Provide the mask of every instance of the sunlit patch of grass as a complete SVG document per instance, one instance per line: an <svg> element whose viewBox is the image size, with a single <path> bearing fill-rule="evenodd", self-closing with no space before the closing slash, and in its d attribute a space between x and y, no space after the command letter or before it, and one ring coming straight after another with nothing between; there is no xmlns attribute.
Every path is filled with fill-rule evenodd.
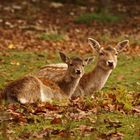
<svg viewBox="0 0 140 140"><path fill-rule="evenodd" d="M130 35L124 34L117 35L117 36L112 33L112 34L109 32L102 34L97 34L97 37L96 38L102 42L104 44L108 43L109 39L111 42L117 43L123 40L128 39L130 43L130 48L131 46L131 44L140 45L140 41L138 37L139 36L134 35Z"/></svg>
<svg viewBox="0 0 140 140"><path fill-rule="evenodd" d="M124 115L126 114L116 113L109 113L105 112L107 113L102 113L98 115L98 119L96 123L97 128L99 133L100 133L104 132L105 134L109 132L112 128L107 127L109 124L109 122L105 123L104 120L107 119L107 118L117 122L120 122L121 123L121 127L115 129L117 130L117 131L122 133L124 134L124 138L122 139L128 140L133 139L138 140L140 137L137 132L139 129L140 123L139 119L140 120L138 116Z"/></svg>
<svg viewBox="0 0 140 140"><path fill-rule="evenodd" d="M104 87L115 87L120 85L126 87L130 92L130 90L133 91L140 91L140 85L139 81L140 75L140 57L138 56L134 56L130 57L122 55L122 56L119 57L118 64L117 66L113 71L107 82L106 86Z"/></svg>
<svg viewBox="0 0 140 140"><path fill-rule="evenodd" d="M76 138L81 137L80 130L78 129L80 125L83 125L90 126L91 124L90 120L88 118L77 120L72 120L65 117L65 113L64 115L63 113L62 124L51 124L51 122L52 118L43 117L43 116L30 114L26 114L30 120L33 120L27 123L19 125L17 121L17 123L13 122L9 124L7 123L9 122L4 123L7 125L0 126L0 130L8 129L7 128L7 127L11 130L10 137L13 138L20 138L24 137L25 138L27 133L27 137L32 138L34 138L34 135L39 135L40 133L41 132L46 129L47 130L49 131L49 135L48 136L54 137L59 138L60 136L61 140L63 136L57 135L55 134L55 133L56 130L56 133L60 131L65 131L69 133L71 133L72 132L74 137ZM94 115L93 117L90 118L94 118ZM1 131L1 132L5 133L2 131ZM79 134L79 135L76 134L80 133ZM35 116L35 120L34 118ZM33 121L34 120L36 121Z"/></svg>
<svg viewBox="0 0 140 140"><path fill-rule="evenodd" d="M0 88L1 88L8 82L12 80L14 80L27 74L32 73L37 70L37 68L41 67L43 65L47 64L47 53L28 52L18 51L8 51L6 52L1 52L0 57L1 62L0 67L0 77L1 75L0 82Z"/></svg>
<svg viewBox="0 0 140 140"><path fill-rule="evenodd" d="M58 41L64 40L65 36L64 38L64 35L56 33L44 33L39 37L44 40Z"/></svg>
<svg viewBox="0 0 140 140"><path fill-rule="evenodd" d="M132 110L133 106L133 99L134 101L133 95L129 93L127 89L125 87L119 86L121 87L117 87L113 89L113 87L109 92L109 90L97 92L95 95L98 99L97 98L98 102L98 105L101 106L105 107L106 108L107 106L108 110L114 111L112 110L118 111L122 110L126 112L128 112Z"/></svg>
<svg viewBox="0 0 140 140"><path fill-rule="evenodd" d="M43 40L54 41L58 41L65 40L66 39L66 35L62 33L59 33L57 29L53 28L50 26L46 32L41 34L39 37L41 37L39 38Z"/></svg>
<svg viewBox="0 0 140 140"><path fill-rule="evenodd" d="M16 124L14 129L13 129L16 135L14 137L18 136L18 137L24 134L25 133L30 133L35 134L33 133L43 130L41 129L49 128L53 127L50 125L50 120L46 120L42 118L41 117L40 122L29 124L28 124L21 126L16 126ZM39 119L39 116L38 117Z"/></svg>
<svg viewBox="0 0 140 140"><path fill-rule="evenodd" d="M90 24L95 20L101 22L105 22L110 23L117 22L123 19L122 18L122 17L117 15L116 17L116 15L101 13L86 13L84 14L83 14L79 16L75 19L75 22L78 23Z"/></svg>

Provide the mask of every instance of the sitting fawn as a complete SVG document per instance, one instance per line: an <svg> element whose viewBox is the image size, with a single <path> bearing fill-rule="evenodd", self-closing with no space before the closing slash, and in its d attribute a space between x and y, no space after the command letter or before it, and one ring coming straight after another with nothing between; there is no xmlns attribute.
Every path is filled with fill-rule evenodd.
<svg viewBox="0 0 140 140"><path fill-rule="evenodd" d="M124 41L118 43L115 47L109 46L103 48L100 45L97 41L91 38L88 38L89 43L92 49L97 53L98 57L97 62L95 67L91 72L87 73L84 74L80 80L80 81L73 95L74 96L86 95L90 95L95 92L101 90L104 86L113 69L116 67L117 63L117 55L122 51L128 46L129 42L128 40L124 40ZM67 65L61 63L60 65L58 64L54 64L46 66L40 70L37 74L38 77L45 77L49 79L53 79L53 81L58 82L62 77L62 75L64 75L67 69Z"/></svg>
<svg viewBox="0 0 140 140"><path fill-rule="evenodd" d="M68 67L65 74L62 79L58 82L56 83L51 81L47 79L42 78L38 78L34 76L26 76L18 80L12 82L8 85L7 85L3 91L3 94L8 101L17 101L23 104L28 103L33 103L38 101L45 102L50 102L54 99L61 101L61 100L70 98L74 92L78 84L81 77L83 76L84 72L84 66L88 64L89 62L93 60L93 57L85 58L87 59L82 59L78 57L72 58L70 58L64 54L65 53L60 52L60 56L63 62L67 64L69 66Z"/></svg>

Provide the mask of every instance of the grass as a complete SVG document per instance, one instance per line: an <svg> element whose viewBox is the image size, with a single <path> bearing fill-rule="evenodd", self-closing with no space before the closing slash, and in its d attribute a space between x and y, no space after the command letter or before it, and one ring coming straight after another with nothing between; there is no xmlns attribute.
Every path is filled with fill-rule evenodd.
<svg viewBox="0 0 140 140"><path fill-rule="evenodd" d="M117 131L123 132L124 136L124 140L129 140L133 139L134 140L138 140L140 138L136 133L137 129L138 131L140 127L139 128L140 124L139 121L139 117L136 116L126 115L118 113L104 113L106 114L102 114L98 115L98 118L99 122L97 122L97 124L99 127L98 126L98 131L101 132L107 133L111 130L108 128L107 127L108 124L106 124L102 121L107 118L108 118L112 120L121 122L122 127L116 129L119 130Z"/></svg>
<svg viewBox="0 0 140 140"><path fill-rule="evenodd" d="M116 43L121 41L127 39L131 42L130 46L131 48L131 44L140 45L140 41L138 37L135 35L130 35L122 34L118 36L114 36L109 32L106 33L101 35L102 34L97 34L97 39L99 40L104 44L108 42L108 40L111 40L111 42L116 42Z"/></svg>
<svg viewBox="0 0 140 140"><path fill-rule="evenodd" d="M140 70L140 57L135 56L129 57L131 56L127 56L121 55L123 56L119 57L118 64L116 68L113 72L108 81L106 85L106 87L120 86L119 85L126 87L128 90L139 91L140 91L140 86L139 82L140 74L139 76Z"/></svg>
<svg viewBox="0 0 140 140"><path fill-rule="evenodd" d="M39 67L46 64L47 62L47 55L49 55L45 53L29 52L21 52L9 51L11 52L1 53L0 58L1 62L2 61L0 65L0 76L1 74L0 83L0 88L2 88L5 84L6 83L10 81L18 78L29 73L31 73L33 72Z"/></svg>
<svg viewBox="0 0 140 140"><path fill-rule="evenodd" d="M18 139L24 135L23 140L28 133L32 134L37 133L45 129L55 129L60 131L63 130L72 131L73 136L68 139L80 139L78 140L85 139L90 140L98 137L102 133L106 133L104 134L110 133L110 130L115 132L115 128L108 128L109 123L105 123L104 121L106 118L110 119L114 121L118 120L121 124L121 127L117 128L117 132L124 133L124 140L129 140L133 139L136 140L140 139L138 133L140 130L140 120L139 116L135 115L128 114L128 115L122 113L118 111L114 112L110 112L101 110L98 114L90 114L90 117L79 120L70 120L64 117L62 124L51 124L51 119L43 117L39 115L33 116L28 116L32 121L24 125L15 123L14 124L7 122L3 123L3 125L0 125L0 139L5 139L5 132L7 129L7 125L10 134L13 138ZM5 52L1 52L0 55L0 88L3 88L9 81L14 80L26 74L33 73L37 71L41 66L45 65L49 62L50 63L58 62L58 55L54 55L53 59L49 60L49 55L44 52L36 52L10 51ZM128 109L132 106L128 95L130 91L136 93L140 91L140 85L139 81L140 75L139 76L140 70L140 56L132 56L120 55L119 58L117 67L112 73L103 91L104 93L112 91L113 86L117 90L111 94L116 94L117 98L116 101L120 104L124 104ZM83 135L78 129L82 124L88 126L93 127L94 131L90 133L86 132ZM63 139L60 135L51 134L52 139ZM92 102L88 97L85 101L85 105L92 106ZM92 66L87 67L87 71L90 71ZM91 120L96 120L96 123L91 123ZM98 94L99 97L101 101L102 95ZM104 96L101 102L105 100Z"/></svg>
<svg viewBox="0 0 140 140"><path fill-rule="evenodd" d="M102 12L103 13L86 13L79 16L75 19L75 22L81 24L81 23L86 24L91 24L94 20L99 22L110 23L117 22L123 19L121 18L123 17L116 15L118 16L110 14L106 14Z"/></svg>
<svg viewBox="0 0 140 140"><path fill-rule="evenodd" d="M55 33L43 33L40 37L42 40L46 40L59 41L64 40L64 35Z"/></svg>
<svg viewBox="0 0 140 140"><path fill-rule="evenodd" d="M60 33L59 33L57 29L54 29L50 26L46 32L47 33L43 33L38 37L41 37L39 38L43 40L54 41L58 41L65 40L66 36L64 34Z"/></svg>

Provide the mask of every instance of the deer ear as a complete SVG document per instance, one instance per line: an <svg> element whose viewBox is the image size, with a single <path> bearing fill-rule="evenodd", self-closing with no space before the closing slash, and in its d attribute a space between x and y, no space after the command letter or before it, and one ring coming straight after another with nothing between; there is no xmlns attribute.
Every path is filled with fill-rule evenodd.
<svg viewBox="0 0 140 140"><path fill-rule="evenodd" d="M116 48L118 52L122 52L128 45L129 47L129 40L124 40L120 42L119 42L116 47Z"/></svg>
<svg viewBox="0 0 140 140"><path fill-rule="evenodd" d="M86 65L90 64L94 61L94 57L89 57L85 59L84 60L85 63L83 64Z"/></svg>
<svg viewBox="0 0 140 140"><path fill-rule="evenodd" d="M62 52L59 52L61 59L64 63L68 63L70 60L71 59L67 56L65 56L67 55Z"/></svg>
<svg viewBox="0 0 140 140"><path fill-rule="evenodd" d="M96 50L96 52L100 52L99 51L101 47L99 43L99 42L94 39L90 38L88 38L88 40L89 44L94 51Z"/></svg>

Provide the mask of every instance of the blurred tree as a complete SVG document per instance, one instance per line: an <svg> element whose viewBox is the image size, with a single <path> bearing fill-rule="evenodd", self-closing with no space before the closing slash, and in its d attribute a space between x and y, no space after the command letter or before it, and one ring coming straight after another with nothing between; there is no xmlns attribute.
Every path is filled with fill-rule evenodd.
<svg viewBox="0 0 140 140"><path fill-rule="evenodd" d="M78 0L49 0L52 1L65 3L74 3Z"/></svg>
<svg viewBox="0 0 140 140"><path fill-rule="evenodd" d="M88 2L88 0L87 1L83 0L49 0L52 1L64 3L68 3L77 4L84 4Z"/></svg>
<svg viewBox="0 0 140 140"><path fill-rule="evenodd" d="M102 12L106 14L108 14L110 12L111 6L111 0L98 0L98 12Z"/></svg>
<svg viewBox="0 0 140 140"><path fill-rule="evenodd" d="M100 12L108 13L110 11L111 5L111 0L85 0L87 1L83 0L49 0L52 1L65 3L80 4L96 4L97 6L97 11Z"/></svg>

